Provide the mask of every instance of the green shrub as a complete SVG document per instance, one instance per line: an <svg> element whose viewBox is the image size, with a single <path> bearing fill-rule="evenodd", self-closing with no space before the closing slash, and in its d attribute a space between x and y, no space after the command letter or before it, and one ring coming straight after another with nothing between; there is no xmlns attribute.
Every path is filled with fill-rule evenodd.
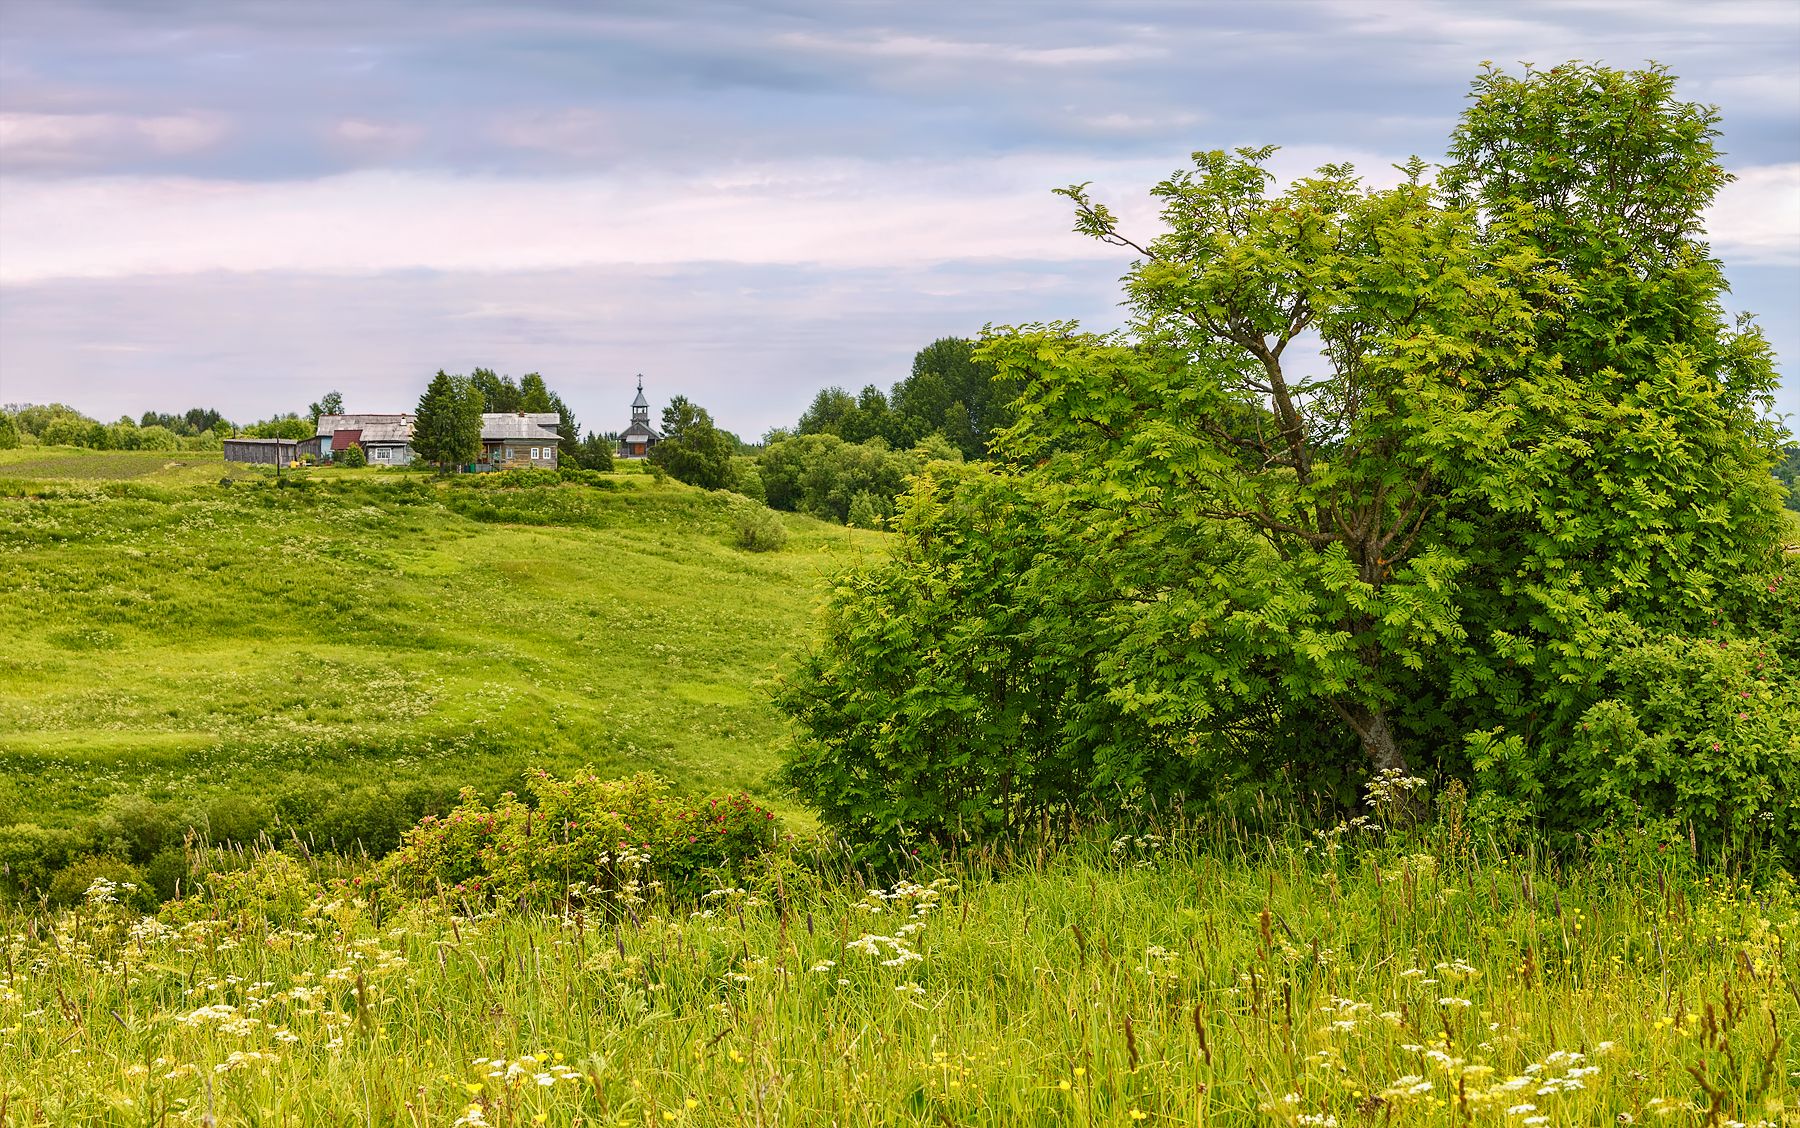
<svg viewBox="0 0 1800 1128"><path fill-rule="evenodd" d="M273 812L267 805L249 796L233 794L217 798L206 808L205 828L209 839L214 843L248 845L256 841L259 835L273 825Z"/></svg>
<svg viewBox="0 0 1800 1128"><path fill-rule="evenodd" d="M142 795L121 795L109 798L92 826L92 834L107 846L108 852L116 852L136 863L143 863L167 848L181 844L192 822L183 810L172 805L160 804Z"/></svg>
<svg viewBox="0 0 1800 1128"><path fill-rule="evenodd" d="M151 893L159 903L178 898L188 890L191 871L191 865L188 851L182 846L172 846L159 851L142 866L144 879Z"/></svg>
<svg viewBox="0 0 1800 1128"><path fill-rule="evenodd" d="M860 491L851 498L846 523L853 527L876 530L885 528L892 511L892 500L867 491Z"/></svg>
<svg viewBox="0 0 1800 1128"><path fill-rule="evenodd" d="M334 452L333 461L338 465L345 468L362 468L367 466L367 459L366 454L360 444L353 443L341 451Z"/></svg>
<svg viewBox="0 0 1800 1128"><path fill-rule="evenodd" d="M666 783L648 774L608 780L585 772L563 781L539 770L529 780L530 806L509 791L491 808L465 790L461 803L445 817L425 817L381 865L380 876L396 890L415 896L435 896L440 890L471 900L552 904L572 899L602 904L646 896L655 888L676 899L692 899L719 883L740 883L766 868L766 857L786 850L773 814L740 794L695 801L673 794Z"/></svg>
<svg viewBox="0 0 1800 1128"><path fill-rule="evenodd" d="M193 894L164 906L161 917L174 924L213 917L260 918L278 926L301 922L322 893L304 864L279 850L256 851L243 869L213 872L198 880Z"/></svg>
<svg viewBox="0 0 1800 1128"><path fill-rule="evenodd" d="M79 836L73 831L61 828L47 828L28 823L0 826L0 888L11 897L22 899L34 897L47 891L54 874L68 865L79 849Z"/></svg>
<svg viewBox="0 0 1800 1128"><path fill-rule="evenodd" d="M323 809L306 821L306 828L315 844L346 855L366 854L379 857L398 847L402 833L418 818L416 813L409 814L401 798L382 788L365 786L340 793L328 802Z"/></svg>
<svg viewBox="0 0 1800 1128"><path fill-rule="evenodd" d="M125 906L146 912L155 909L155 898L141 871L124 860L110 855L88 855L78 859L55 874L47 888L48 900L55 907L73 907L87 902L96 882L110 883L111 889L101 886L106 896Z"/></svg>
<svg viewBox="0 0 1800 1128"><path fill-rule="evenodd" d="M1692 834L1698 844L1709 847L1772 843L1789 856L1800 855L1800 687L1771 646L1755 641L1639 634L1624 641L1608 664L1606 675L1566 747L1557 755L1502 733L1477 733L1470 742L1478 777L1489 796L1529 797L1520 813L1559 831L1589 833L1608 825L1666 824Z"/></svg>
<svg viewBox="0 0 1800 1128"><path fill-rule="evenodd" d="M767 505L766 490L755 458L751 456L742 455L732 458L731 487L733 491L761 505Z"/></svg>
<svg viewBox="0 0 1800 1128"><path fill-rule="evenodd" d="M732 506L731 521L735 542L739 547L751 552L772 552L781 550L787 544L789 532L775 512L763 506L749 503Z"/></svg>

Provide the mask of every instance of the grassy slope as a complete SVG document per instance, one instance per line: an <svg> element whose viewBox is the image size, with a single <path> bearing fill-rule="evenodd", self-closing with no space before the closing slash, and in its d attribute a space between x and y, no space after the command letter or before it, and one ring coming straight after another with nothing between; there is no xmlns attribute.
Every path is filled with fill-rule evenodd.
<svg viewBox="0 0 1800 1128"><path fill-rule="evenodd" d="M625 472L612 493L580 486L506 492L445 487L422 476L370 472L316 475L312 490L274 490L268 473L230 468L243 482L225 489L219 456L36 450L9 451L0 463L0 620L11 629L0 659L0 808L18 821L67 822L115 791L184 798L243 788L270 791L323 774L350 781L424 779L492 788L515 783L526 765L657 771L689 789L763 788L782 729L761 685L806 637L812 582L826 567L878 549L879 537L789 517L794 538L782 553L751 556L730 546L723 498Z"/></svg>

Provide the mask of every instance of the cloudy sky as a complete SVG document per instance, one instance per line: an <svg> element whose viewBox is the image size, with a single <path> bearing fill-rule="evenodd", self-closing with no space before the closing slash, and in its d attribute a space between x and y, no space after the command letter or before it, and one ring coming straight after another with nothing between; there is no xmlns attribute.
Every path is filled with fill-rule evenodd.
<svg viewBox="0 0 1800 1128"><path fill-rule="evenodd" d="M9 0L0 14L0 402L62 400L100 418L205 404L241 421L295 409L336 387L353 411L409 409L434 370L542 371L592 429L621 429L637 372L657 401L682 391L747 437L792 420L821 385L892 384L924 343L993 323L1076 318L1097 329L1118 323L1119 252L1076 237L1055 186L1091 180L1104 198L1129 204L1195 149L1280 143L1280 172L1346 159L1378 179L1411 153L1437 159L1481 60L1670 65L1688 97L1720 106L1727 166L1738 176L1710 215L1710 235L1734 285L1733 307L1758 312L1788 375L1780 407L1800 410L1800 2L1331 0L1007 4L804 0L765 3L322 0Z"/></svg>

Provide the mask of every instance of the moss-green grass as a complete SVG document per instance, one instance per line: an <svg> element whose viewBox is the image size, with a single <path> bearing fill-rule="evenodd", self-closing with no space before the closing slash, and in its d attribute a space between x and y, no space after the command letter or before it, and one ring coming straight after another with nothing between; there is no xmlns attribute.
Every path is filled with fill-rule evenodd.
<svg viewBox="0 0 1800 1128"><path fill-rule="evenodd" d="M805 819L766 785L783 731L764 685L807 637L813 588L822 571L880 549L880 536L784 516L793 536L783 552L751 555L732 545L729 498L627 472L611 476L612 489L570 485L511 490L476 489L418 474L370 471L290 474L302 488L279 488L271 471L224 464L219 455L32 449L5 452L0 462L0 619L9 629L0 657L0 811L7 820L66 825L118 791L189 800L231 791L263 794L325 778L337 783L432 781L494 790L516 783L527 766L657 771L688 790L748 789Z"/></svg>

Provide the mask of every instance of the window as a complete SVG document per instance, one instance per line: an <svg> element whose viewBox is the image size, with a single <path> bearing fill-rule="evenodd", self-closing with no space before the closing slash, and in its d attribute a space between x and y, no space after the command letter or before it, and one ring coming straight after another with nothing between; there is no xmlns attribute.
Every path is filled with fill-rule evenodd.
<svg viewBox="0 0 1800 1128"><path fill-rule="evenodd" d="M535 461L540 459L540 448L530 448L530 458Z"/></svg>
<svg viewBox="0 0 1800 1128"><path fill-rule="evenodd" d="M389 451L386 449L378 449L376 452L376 459L383 461L387 461L389 457Z"/></svg>

